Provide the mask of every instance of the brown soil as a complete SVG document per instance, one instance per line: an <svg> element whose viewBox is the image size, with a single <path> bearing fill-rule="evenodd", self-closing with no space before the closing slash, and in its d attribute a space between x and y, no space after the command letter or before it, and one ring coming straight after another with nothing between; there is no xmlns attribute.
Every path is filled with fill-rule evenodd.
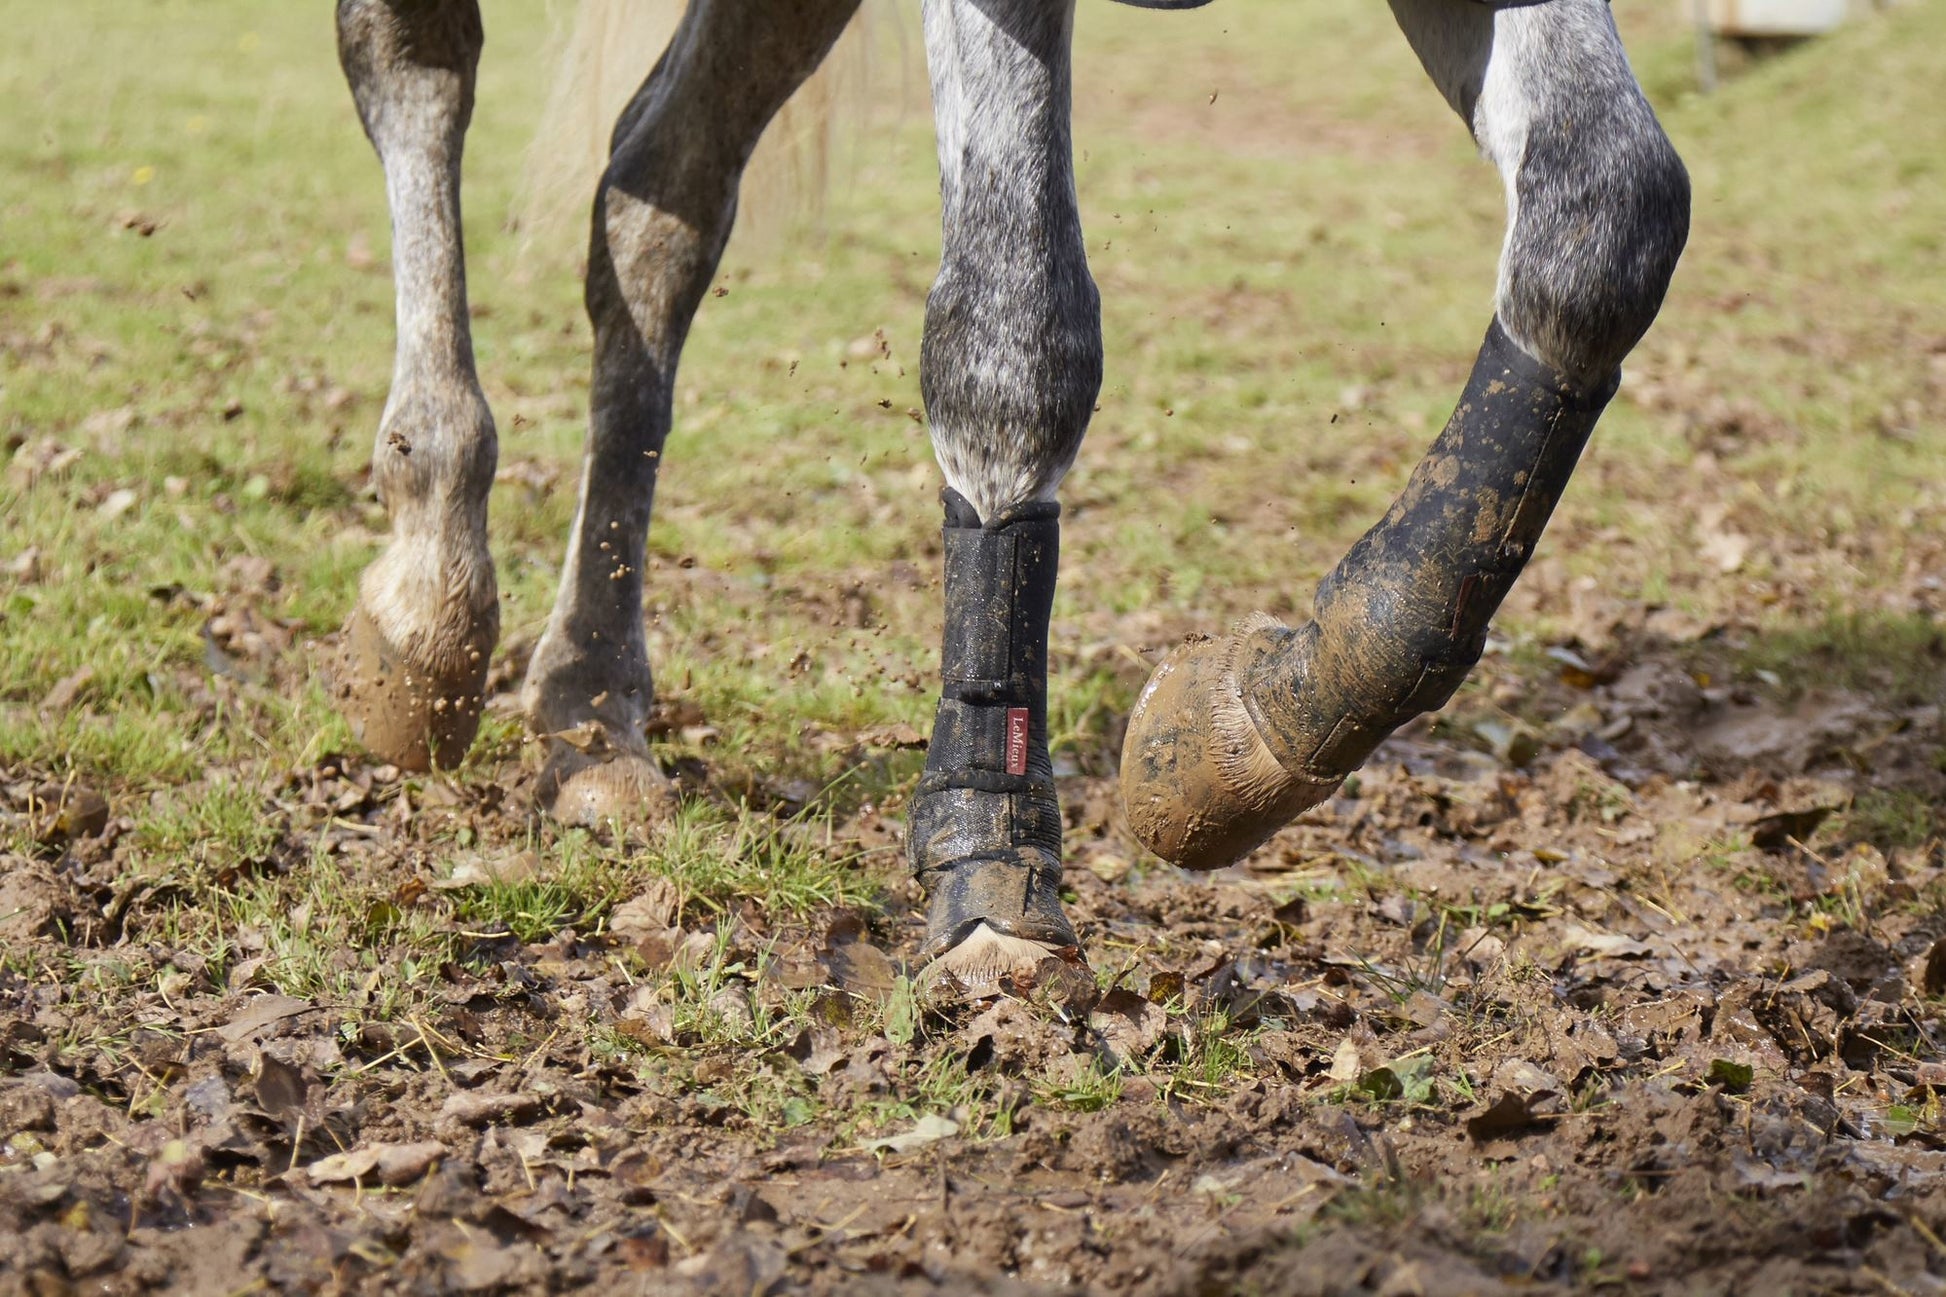
<svg viewBox="0 0 1946 1297"><path fill-rule="evenodd" d="M1946 1153L1939 1132L1946 881L1938 841L1877 844L1844 813L1856 785L1939 793L1940 709L1850 693L1781 699L1716 688L1668 642L1643 637L1551 679L1492 661L1458 713L1395 738L1350 788L1236 870L1206 880L1136 864L1106 777L1067 779L1075 917L1114 987L1094 1007L1037 996L931 1009L908 1046L859 1025L919 936L915 900L895 881L885 913L789 926L746 911L728 938L755 973L732 985L732 1012L821 985L817 1022L760 1058L695 1043L632 1004L617 946L666 962L685 958L666 933L481 939L493 977L447 968L437 1011L392 1022L251 987L248 957L219 985L163 937L167 897L114 887L118 821L6 862L0 933L13 952L0 1006L0 1290L36 1293L305 1291L793 1293L1098 1291L1103 1293L1932 1292L1946 1290ZM424 842L445 817L467 817L487 848L531 831L519 786L407 797L393 772L334 757L290 776L281 803L326 808L255 867L292 870L322 843L411 906L436 878ZM944 1059L963 1059L980 1093L1014 1110L1010 1135L895 1121L908 1139L872 1149L853 1117ZM771 1070L811 1077L819 1115L793 1130L757 1126L722 1094ZM668 1072L606 1062L579 1026L590 1015L655 1046ZM1090 1112L1076 1078L1128 1059L1120 1094ZM134 989L104 998L78 970L110 955ZM898 823L865 812L846 828L868 847L895 842ZM1492 703L1518 700L1560 723L1531 731ZM33 800L18 770L3 783L17 811Z"/></svg>

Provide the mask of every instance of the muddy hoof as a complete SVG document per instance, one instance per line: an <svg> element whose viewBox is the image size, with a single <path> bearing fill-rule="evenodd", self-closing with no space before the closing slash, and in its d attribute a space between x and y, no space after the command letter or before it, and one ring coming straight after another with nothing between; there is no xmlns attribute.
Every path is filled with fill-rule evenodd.
<svg viewBox="0 0 1946 1297"><path fill-rule="evenodd" d="M618 823L626 826L657 822L673 814L678 801L674 786L647 755L620 750L585 752L557 738L550 742L551 752L538 784L537 800L544 813L563 825L593 828Z"/></svg>
<svg viewBox="0 0 1946 1297"><path fill-rule="evenodd" d="M1131 713L1121 761L1121 793L1129 824L1147 849L1188 870L1214 870L1234 864L1299 814L1328 797L1341 781L1319 782L1292 776L1266 745L1244 700L1241 678L1249 663L1288 629L1266 614L1255 614L1220 639L1195 638L1174 650L1155 670Z"/></svg>
<svg viewBox="0 0 1946 1297"><path fill-rule="evenodd" d="M988 998L1006 993L1024 997L1039 994L1062 1004L1087 999L1095 984L1077 945L1042 941L1010 935L981 922L962 940L926 965L916 979L921 995L935 1004Z"/></svg>
<svg viewBox="0 0 1946 1297"><path fill-rule="evenodd" d="M482 642L464 650L453 668L416 666L365 611L361 600L344 627L331 691L358 742L373 755L409 772L458 766L477 734L482 712L485 680L496 626L489 626Z"/></svg>

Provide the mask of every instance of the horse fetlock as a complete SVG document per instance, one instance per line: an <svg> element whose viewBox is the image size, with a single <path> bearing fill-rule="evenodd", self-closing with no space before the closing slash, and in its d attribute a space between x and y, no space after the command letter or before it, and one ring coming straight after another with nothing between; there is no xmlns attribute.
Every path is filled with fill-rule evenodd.
<svg viewBox="0 0 1946 1297"><path fill-rule="evenodd" d="M947 955L981 930L1078 954L1078 941L1060 905L1062 823L1047 744L1046 649L1058 560L1059 506L1051 503L1021 504L985 524L964 497L945 491L946 614L942 658L943 686L924 773L907 812L907 847L911 867L929 897L927 958Z"/></svg>
<svg viewBox="0 0 1946 1297"><path fill-rule="evenodd" d="M1238 860L1297 814L1324 799L1400 724L1444 705L1482 655L1489 621L1531 554L1615 382L1583 390L1521 351L1495 322L1454 415L1383 520L1358 541L1318 588L1314 621L1295 631L1260 615L1223 640L1192 642L1159 666L1132 714L1121 767L1125 807L1138 837L1156 853L1188 868L1218 868Z"/></svg>

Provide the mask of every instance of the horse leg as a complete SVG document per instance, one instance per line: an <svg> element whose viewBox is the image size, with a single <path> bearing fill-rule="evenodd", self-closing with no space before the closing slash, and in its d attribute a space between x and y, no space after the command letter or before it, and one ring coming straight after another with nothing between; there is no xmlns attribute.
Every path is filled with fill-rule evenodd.
<svg viewBox="0 0 1946 1297"><path fill-rule="evenodd" d="M1605 0L1542 0L1492 9L1460 0L1391 0L1394 13L1429 73L1504 177L1511 219L1500 266L1496 314L1456 412L1383 520L1358 541L1317 589L1313 622L1295 631L1259 614L1220 639L1191 642L1157 667L1131 718L1121 766L1124 803L1137 835L1159 855L1193 869L1231 864L1332 791L1401 723L1444 704L1480 657L1490 618L1530 555L1601 411L1617 387L1620 362L1652 323L1687 235L1688 177L1633 79Z"/></svg>
<svg viewBox="0 0 1946 1297"><path fill-rule="evenodd" d="M686 333L729 238L743 169L770 118L821 61L856 8L858 0L813 0L778 8L754 0L691 0L670 45L618 121L594 206L585 300L595 335L591 415L578 503L557 600L524 682L529 723L550 745L539 789L543 805L563 822L591 824L652 814L668 795L667 783L649 757L643 730L653 691L642 616L642 568L658 463L670 425L676 368Z"/></svg>
<svg viewBox="0 0 1946 1297"><path fill-rule="evenodd" d="M486 538L486 509L496 458L495 426L475 373L466 296L460 214L460 155L473 104L474 74L483 41L475 0L340 0L336 11L340 56L362 123L383 164L393 223L398 345L393 381L376 440L371 472L392 524L389 545L361 576L357 601L344 630L333 690L358 739L373 753L406 769L455 765L478 729L485 672L499 630L496 585Z"/></svg>
<svg viewBox="0 0 1946 1297"><path fill-rule="evenodd" d="M1102 366L1098 295L1086 265L1072 172L1070 124L1072 0L925 0L924 23L942 174L943 256L927 307L920 372L934 448L946 481L943 686L924 773L907 811L909 863L930 897L925 956L967 985L985 985L1055 954L1078 959L1078 941L1060 905L1061 819L1047 746L1046 651L1058 555L1057 487L1078 450L1098 392Z"/></svg>

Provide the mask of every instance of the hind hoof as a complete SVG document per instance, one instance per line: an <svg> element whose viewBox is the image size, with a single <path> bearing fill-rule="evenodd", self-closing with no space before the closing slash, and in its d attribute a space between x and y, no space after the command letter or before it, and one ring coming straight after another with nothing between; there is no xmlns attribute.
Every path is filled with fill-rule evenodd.
<svg viewBox="0 0 1946 1297"><path fill-rule="evenodd" d="M343 628L331 692L359 744L374 756L409 772L458 766L478 732L483 708L484 688L495 628L491 625L477 643L462 648L456 666L422 666L381 630L360 601Z"/></svg>
<svg viewBox="0 0 1946 1297"><path fill-rule="evenodd" d="M1241 681L1247 664L1276 638L1291 633L1273 618L1258 613L1220 639L1196 638L1172 651L1155 670L1131 713L1121 761L1121 790L1127 821L1144 846L1166 860L1190 870L1213 870L1233 865L1305 810L1328 798L1342 780L1323 782L1292 776L1266 745L1246 705Z"/></svg>
<svg viewBox="0 0 1946 1297"><path fill-rule="evenodd" d="M625 752L590 755L557 740L541 776L536 798L543 812L562 825L593 828L617 824L628 826L659 822L674 813L678 800L674 785L647 755Z"/></svg>

